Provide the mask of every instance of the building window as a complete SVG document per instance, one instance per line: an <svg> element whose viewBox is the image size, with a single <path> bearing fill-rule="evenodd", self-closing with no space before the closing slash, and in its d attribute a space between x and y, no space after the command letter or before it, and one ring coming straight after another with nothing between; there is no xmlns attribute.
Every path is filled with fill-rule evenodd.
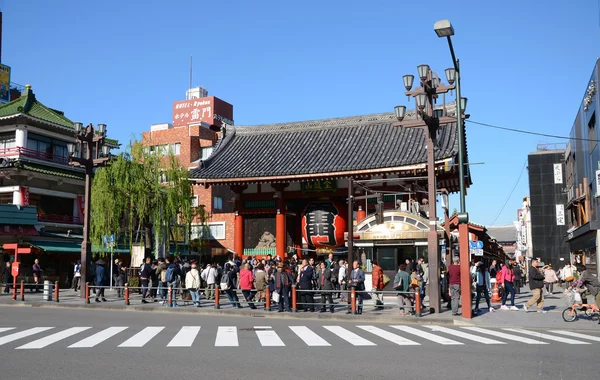
<svg viewBox="0 0 600 380"><path fill-rule="evenodd" d="M213 209L222 210L223 208L223 199L220 197L215 197L217 196L213 197Z"/></svg>
<svg viewBox="0 0 600 380"><path fill-rule="evenodd" d="M213 147L212 146L210 147L205 147L201 148L201 160L205 160L206 159L211 155L213 151Z"/></svg>
<svg viewBox="0 0 600 380"><path fill-rule="evenodd" d="M588 124L588 137L589 141L590 153L594 150L597 144L597 135L595 129L596 122L595 119L595 113L594 113L591 118L589 123Z"/></svg>
<svg viewBox="0 0 600 380"><path fill-rule="evenodd" d="M225 240L225 222L214 222L201 225L192 225L191 239L216 240Z"/></svg>
<svg viewBox="0 0 600 380"><path fill-rule="evenodd" d="M27 141L27 149L32 151L27 153L35 158L62 162L66 162L68 157L67 142L31 133L29 133Z"/></svg>
<svg viewBox="0 0 600 380"><path fill-rule="evenodd" d="M196 208L197 207L199 206L199 197L198 195L194 195L192 198L192 207Z"/></svg>
<svg viewBox="0 0 600 380"><path fill-rule="evenodd" d="M174 143L172 144L167 144L150 146L145 149L146 153L150 154L157 153L161 155L170 155L168 154L179 155L180 153L180 143Z"/></svg>
<svg viewBox="0 0 600 380"><path fill-rule="evenodd" d="M16 145L15 133L6 133L4 134L0 134L0 149L5 149L14 148Z"/></svg>

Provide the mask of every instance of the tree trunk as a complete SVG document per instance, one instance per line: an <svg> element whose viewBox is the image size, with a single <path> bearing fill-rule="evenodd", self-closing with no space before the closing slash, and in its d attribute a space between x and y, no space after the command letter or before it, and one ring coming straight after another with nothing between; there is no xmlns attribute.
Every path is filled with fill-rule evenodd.
<svg viewBox="0 0 600 380"><path fill-rule="evenodd" d="M152 224L148 223L147 223L145 224L144 225L144 233L145 257L149 257L153 256L152 251L153 253L153 241Z"/></svg>

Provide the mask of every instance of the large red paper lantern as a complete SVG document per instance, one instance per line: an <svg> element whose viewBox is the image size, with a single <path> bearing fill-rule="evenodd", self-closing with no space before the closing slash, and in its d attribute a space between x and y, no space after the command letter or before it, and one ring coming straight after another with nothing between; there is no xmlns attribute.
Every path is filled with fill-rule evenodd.
<svg viewBox="0 0 600 380"><path fill-rule="evenodd" d="M347 221L347 217L343 206L335 202L326 201L310 203L305 209L302 216L302 230L304 239L312 246L318 249L333 249L344 245L344 234L346 231Z"/></svg>

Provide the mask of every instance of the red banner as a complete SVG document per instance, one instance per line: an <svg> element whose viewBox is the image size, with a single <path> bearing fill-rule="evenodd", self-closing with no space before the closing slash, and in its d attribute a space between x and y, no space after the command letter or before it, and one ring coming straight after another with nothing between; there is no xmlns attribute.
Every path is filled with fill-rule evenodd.
<svg viewBox="0 0 600 380"><path fill-rule="evenodd" d="M29 206L30 197L29 194L29 189L30 188L21 186L20 188L21 196L21 201L23 206Z"/></svg>
<svg viewBox="0 0 600 380"><path fill-rule="evenodd" d="M84 196L77 196L78 208L80 215L78 216L82 219L83 219L85 212L84 213L85 207L85 200Z"/></svg>

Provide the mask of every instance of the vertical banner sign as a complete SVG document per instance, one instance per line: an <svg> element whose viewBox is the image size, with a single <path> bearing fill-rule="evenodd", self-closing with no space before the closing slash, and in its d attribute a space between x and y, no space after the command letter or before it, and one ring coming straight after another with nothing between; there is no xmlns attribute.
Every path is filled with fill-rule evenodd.
<svg viewBox="0 0 600 380"><path fill-rule="evenodd" d="M77 197L78 205L81 217L85 216L84 215L84 213L85 207L84 209L85 203L85 201L84 196L79 196Z"/></svg>
<svg viewBox="0 0 600 380"><path fill-rule="evenodd" d="M600 197L600 170L597 170L595 173L596 191L596 197Z"/></svg>
<svg viewBox="0 0 600 380"><path fill-rule="evenodd" d="M557 184L561 184L563 183L562 164L558 163L553 165L554 169L554 183Z"/></svg>
<svg viewBox="0 0 600 380"><path fill-rule="evenodd" d="M27 187L20 187L21 197L22 202L23 206L29 206L30 199L29 188Z"/></svg>
<svg viewBox="0 0 600 380"><path fill-rule="evenodd" d="M10 80L11 68L8 66L0 64L0 104L8 103L10 100Z"/></svg>
<svg viewBox="0 0 600 380"><path fill-rule="evenodd" d="M564 205L560 204L557 204L556 207L556 224L559 225L565 225L565 220Z"/></svg>

